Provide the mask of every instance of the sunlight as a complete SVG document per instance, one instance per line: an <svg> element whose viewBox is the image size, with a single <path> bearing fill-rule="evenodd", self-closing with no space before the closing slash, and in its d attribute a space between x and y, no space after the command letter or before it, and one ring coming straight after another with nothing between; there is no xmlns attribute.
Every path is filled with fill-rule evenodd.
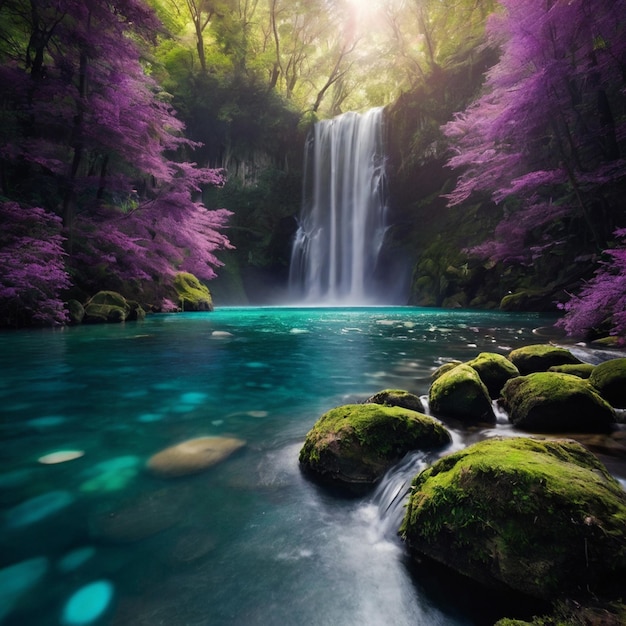
<svg viewBox="0 0 626 626"><path fill-rule="evenodd" d="M373 25L376 19L380 14L385 4L385 0L347 0L347 2L356 16L358 20L368 25Z"/></svg>

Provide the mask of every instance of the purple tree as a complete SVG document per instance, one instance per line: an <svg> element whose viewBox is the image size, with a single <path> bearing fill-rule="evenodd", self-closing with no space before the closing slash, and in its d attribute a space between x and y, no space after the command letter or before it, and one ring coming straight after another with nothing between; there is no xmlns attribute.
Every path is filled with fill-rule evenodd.
<svg viewBox="0 0 626 626"><path fill-rule="evenodd" d="M501 46L501 59L488 74L484 95L443 129L457 151L448 164L462 171L455 190L447 197L453 206L482 194L503 208L503 216L492 239L472 251L493 260L531 263L549 251L578 236L581 246L600 251L606 248L612 232L623 223L626 165L623 155L626 144L625 86L626 78L626 0L500 0L503 10L492 17L489 27L491 42Z"/></svg>
<svg viewBox="0 0 626 626"><path fill-rule="evenodd" d="M0 325L15 326L32 323L45 324L59 324L68 321L64 306L59 296L60 290L70 287L69 277L64 267L65 255L61 233L61 218L40 208L21 207L15 202L0 202L0 268Z"/></svg>
<svg viewBox="0 0 626 626"><path fill-rule="evenodd" d="M0 5L0 18L28 36L5 48L0 71L0 92L9 106L4 109L6 124L0 134L0 154L4 195L27 204L51 207L62 217L72 273L82 284L95 288L109 287L108 280L153 280L192 267L200 278L212 278L219 263L213 252L230 245L222 232L229 214L226 210L210 211L200 201L203 186L223 184L223 173L185 161L183 155L192 153L196 145L183 136L183 127L159 87L150 77L147 53L161 27L156 17L142 0L8 0Z"/></svg>

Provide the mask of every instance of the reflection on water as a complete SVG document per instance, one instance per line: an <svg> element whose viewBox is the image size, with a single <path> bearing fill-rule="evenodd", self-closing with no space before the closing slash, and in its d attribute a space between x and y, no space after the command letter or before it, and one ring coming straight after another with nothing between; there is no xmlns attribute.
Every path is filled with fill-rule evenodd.
<svg viewBox="0 0 626 626"><path fill-rule="evenodd" d="M361 401L383 388L400 388L426 395L432 370L449 359L466 360L485 350L503 352L534 340L531 329L553 321L537 315L436 311L410 308L338 309L271 309L257 308L150 317L145 323L2 334L0 348L0 391L2 451L0 458L0 622L12 626L36 626L77 623L110 625L280 625L482 624L494 619L461 599L440 578L413 571L396 536L410 479L436 457L415 452L394 468L371 496L344 501L306 481L299 472L297 455L307 432L323 412L342 403ZM191 477L168 480L154 477L145 470L146 460L158 450L201 435L243 438L248 444L219 465ZM453 443L443 454L489 435L513 433L502 415L497 426L486 431L452 429Z"/></svg>

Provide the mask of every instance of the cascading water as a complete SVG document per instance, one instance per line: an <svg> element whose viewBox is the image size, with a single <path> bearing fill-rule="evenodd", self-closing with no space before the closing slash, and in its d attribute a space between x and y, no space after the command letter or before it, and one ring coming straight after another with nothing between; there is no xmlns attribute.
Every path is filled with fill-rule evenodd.
<svg viewBox="0 0 626 626"><path fill-rule="evenodd" d="M376 276L377 266L386 228L385 215L385 179L383 137L383 108L375 108L363 114L349 112L333 119L318 122L308 138L305 153L305 176L301 217L292 252L290 271L290 293L293 299L316 304L376 304L389 301L381 291Z"/></svg>

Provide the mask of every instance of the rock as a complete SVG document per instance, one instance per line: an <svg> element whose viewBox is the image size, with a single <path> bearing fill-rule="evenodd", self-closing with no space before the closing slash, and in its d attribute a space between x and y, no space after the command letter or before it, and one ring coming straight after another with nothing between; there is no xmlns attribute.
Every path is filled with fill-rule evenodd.
<svg viewBox="0 0 626 626"><path fill-rule="evenodd" d="M113 598L114 590L113 584L106 580L100 580L84 586L77 590L67 601L62 611L61 622L62 626L84 626L93 623L105 613Z"/></svg>
<svg viewBox="0 0 626 626"><path fill-rule="evenodd" d="M376 404L352 404L334 408L323 415L309 432L300 453L299 458L302 469L313 477L323 482L358 490L375 484L390 466L411 450L436 448L448 444L451 439L447 430L436 420L421 413L399 407L393 407Z"/></svg>
<svg viewBox="0 0 626 626"><path fill-rule="evenodd" d="M595 367L590 376L589 381L602 397L613 406L617 408L626 408L626 358L618 358L601 363Z"/></svg>
<svg viewBox="0 0 626 626"><path fill-rule="evenodd" d="M422 402L419 397L415 395L403 390L388 389L379 392L367 399L366 403L380 404L386 406L396 406L423 413L425 409Z"/></svg>
<svg viewBox="0 0 626 626"><path fill-rule="evenodd" d="M532 596L551 599L562 594L583 595L624 589L626 577L626 493L597 458L576 442L564 440L541 441L528 438L487 439L443 458L415 478L400 531L413 555L429 557L483 584L496 588L509 588Z"/></svg>
<svg viewBox="0 0 626 626"><path fill-rule="evenodd" d="M505 383L510 379L520 375L519 371L515 365L508 359L500 354L484 352L479 354L476 358L466 363L477 372L481 380L487 388L490 396L493 399L498 398Z"/></svg>
<svg viewBox="0 0 626 626"><path fill-rule="evenodd" d="M85 310L82 304L78 301L74 299L70 299L67 303L67 307L70 320L70 324L78 325L82 323L85 314Z"/></svg>
<svg viewBox="0 0 626 626"><path fill-rule="evenodd" d="M178 304L183 311L212 311L214 307L209 289L199 281L197 277L192 274L185 272L176 273L174 280L174 285L178 298Z"/></svg>
<svg viewBox="0 0 626 626"><path fill-rule="evenodd" d="M49 569L49 560L45 557L41 556L25 560L0 569L0 623L4 622L4 617L10 613L23 597L43 579Z"/></svg>
<svg viewBox="0 0 626 626"><path fill-rule="evenodd" d="M610 431L615 421L615 416L611 406L597 394L586 381L572 375L553 372L539 372L508 380L502 391L504 408L509 412L509 420L518 428L533 432L556 433L579 432L605 433Z"/></svg>
<svg viewBox="0 0 626 626"><path fill-rule="evenodd" d="M583 379L588 379L595 367L594 365L586 363L579 364L568 364L552 366L546 371L564 373L573 375Z"/></svg>
<svg viewBox="0 0 626 626"><path fill-rule="evenodd" d="M453 369L458 365L462 364L462 362L458 360L454 360L443 364L434 371L431 375L431 380L435 380L445 373Z"/></svg>
<svg viewBox="0 0 626 626"><path fill-rule="evenodd" d="M85 305L85 314L83 320L84 323L117 323L125 321L130 312L130 306L122 295L116 292L110 291L100 291L91 298Z"/></svg>
<svg viewBox="0 0 626 626"><path fill-rule="evenodd" d="M518 369L521 375L525 375L536 372L544 372L553 366L567 364L579 364L582 362L568 350L563 348L556 347L549 344L534 344L536 345L525 346L514 350L509 353L508 358Z"/></svg>
<svg viewBox="0 0 626 626"><path fill-rule="evenodd" d="M189 495L187 490L172 487L142 494L138 497L122 502L115 502L113 508L102 509L95 512L90 518L89 523L90 533L94 538L114 543L127 543L140 541L173 527L185 519L187 507L189 506Z"/></svg>
<svg viewBox="0 0 626 626"><path fill-rule="evenodd" d="M159 477L168 478L183 476L200 472L207 469L223 460L245 445L245 441L236 438L220 437L201 437L188 440L160 451L151 457L147 463L148 470Z"/></svg>
<svg viewBox="0 0 626 626"><path fill-rule="evenodd" d="M138 302L134 301L128 301L128 303L130 310L126 319L129 321L141 321L145 320L146 312L142 306Z"/></svg>
<svg viewBox="0 0 626 626"><path fill-rule="evenodd" d="M57 490L47 492L41 495L34 497L19 504L8 510L5 517L7 528L16 528L36 523L48 517L57 513L72 504L75 500L74 496L68 491L64 490Z"/></svg>
<svg viewBox="0 0 626 626"><path fill-rule="evenodd" d="M438 416L454 418L466 422L485 422L494 423L496 420L488 390L475 369L465 364L461 364L443 374L432 383L429 392L429 402L430 410Z"/></svg>

